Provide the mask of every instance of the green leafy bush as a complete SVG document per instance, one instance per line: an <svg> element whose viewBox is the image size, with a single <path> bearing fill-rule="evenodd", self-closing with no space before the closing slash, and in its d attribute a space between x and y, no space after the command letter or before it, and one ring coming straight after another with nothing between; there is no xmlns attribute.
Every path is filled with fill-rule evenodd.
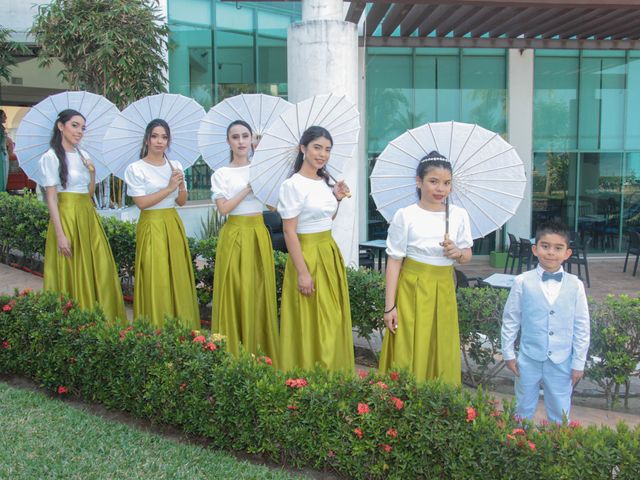
<svg viewBox="0 0 640 480"><path fill-rule="evenodd" d="M38 261L44 254L45 244L49 219L47 207L32 193L26 192L21 196L10 195L5 192L0 192L0 236L2 259L5 263L9 261L9 250L14 249L20 251L23 255L20 260L20 265L35 268Z"/></svg>
<svg viewBox="0 0 640 480"><path fill-rule="evenodd" d="M594 478L636 479L640 466L640 428L632 430L622 424L615 429L576 426L518 426L513 418L511 404L501 407L480 389L476 393L435 382L416 384L412 376L405 371L376 374L329 373L321 369L284 373L274 369L267 358L243 354L238 361L226 352L223 340L180 329L173 324L161 331L142 324L123 329L107 324L99 310L81 311L72 301L51 293L24 293L11 297L0 297L0 372L30 376L58 395L80 395L85 399L156 422L173 425L189 433L206 437L213 447L263 454L265 458L282 464L334 471L341 476L357 479L399 478L524 479Z"/></svg>
<svg viewBox="0 0 640 480"><path fill-rule="evenodd" d="M110 245L119 273L125 294L133 295L133 283L135 267L136 237L136 222L122 221L114 217L101 217L101 222Z"/></svg>

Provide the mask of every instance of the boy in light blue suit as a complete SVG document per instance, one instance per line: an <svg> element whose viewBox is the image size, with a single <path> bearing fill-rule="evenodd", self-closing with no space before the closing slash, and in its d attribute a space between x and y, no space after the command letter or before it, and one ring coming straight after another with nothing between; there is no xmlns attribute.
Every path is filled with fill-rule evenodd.
<svg viewBox="0 0 640 480"><path fill-rule="evenodd" d="M536 233L536 243L532 249L539 262L537 267L516 277L504 309L502 331L502 353L507 366L515 375L516 414L523 418L532 419L538 402L540 382L543 384L545 409L550 422L562 423L570 414L572 389L583 376L590 336L590 321L587 301L583 283L576 276L563 271L562 263L571 256L568 231L564 225L556 222L550 222L541 226ZM520 348L516 359L514 345L520 332Z"/></svg>

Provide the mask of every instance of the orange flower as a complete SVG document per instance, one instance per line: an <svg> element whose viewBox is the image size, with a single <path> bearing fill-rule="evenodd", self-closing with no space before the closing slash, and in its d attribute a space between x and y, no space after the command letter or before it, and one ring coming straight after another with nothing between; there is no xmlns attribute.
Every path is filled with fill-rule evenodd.
<svg viewBox="0 0 640 480"><path fill-rule="evenodd" d="M536 451L536 446L533 442L529 441L528 440L528 445L531 451Z"/></svg>
<svg viewBox="0 0 640 480"><path fill-rule="evenodd" d="M397 430L394 428L392 427L388 429L386 433L387 435L388 436L392 438L396 438L398 434Z"/></svg>
<svg viewBox="0 0 640 480"><path fill-rule="evenodd" d="M308 382L303 378L299 378L295 379L291 378L286 380L285 384L290 387L293 388L300 388L304 387L308 385Z"/></svg>
<svg viewBox="0 0 640 480"><path fill-rule="evenodd" d="M205 346L204 344L203 347L205 350L215 351L217 348L217 347L213 342L207 342Z"/></svg>
<svg viewBox="0 0 640 480"><path fill-rule="evenodd" d="M391 397L391 400L397 410L402 410L404 406L404 402L400 399L396 397Z"/></svg>
<svg viewBox="0 0 640 480"><path fill-rule="evenodd" d="M193 337L193 342L196 343L204 344L206 341L206 339L204 335L199 335L194 338Z"/></svg>
<svg viewBox="0 0 640 480"><path fill-rule="evenodd" d="M357 372L357 374L359 377L364 379L365 378L368 376L368 372L364 370L358 369Z"/></svg>
<svg viewBox="0 0 640 480"><path fill-rule="evenodd" d="M358 438L358 439L362 439L363 437L363 432L360 428L356 428L355 427L354 432Z"/></svg>
<svg viewBox="0 0 640 480"><path fill-rule="evenodd" d="M393 371L389 373L389 375L391 380L395 381L399 380L399 373L394 371Z"/></svg>
<svg viewBox="0 0 640 480"><path fill-rule="evenodd" d="M379 387L384 390L387 390L388 388L388 387L384 382L380 381L379 381L375 384Z"/></svg>
<svg viewBox="0 0 640 480"><path fill-rule="evenodd" d="M359 415L363 415L370 412L369 406L365 403L358 403L358 413Z"/></svg>
<svg viewBox="0 0 640 480"><path fill-rule="evenodd" d="M514 440L515 442L516 438L516 437L510 434L507 434L506 436L508 440Z"/></svg>
<svg viewBox="0 0 640 480"><path fill-rule="evenodd" d="M515 428L517 429L513 429L512 434L515 435L526 435L526 433L524 429L520 428Z"/></svg>
<svg viewBox="0 0 640 480"><path fill-rule="evenodd" d="M472 407L467 407L466 409L467 415L467 419L466 417L467 422L472 422L476 419L477 415L477 411Z"/></svg>

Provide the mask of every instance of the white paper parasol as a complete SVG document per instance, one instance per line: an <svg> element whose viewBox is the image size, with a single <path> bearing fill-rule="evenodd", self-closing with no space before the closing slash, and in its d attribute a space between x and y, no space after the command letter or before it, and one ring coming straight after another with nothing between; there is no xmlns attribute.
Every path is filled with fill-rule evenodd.
<svg viewBox="0 0 640 480"><path fill-rule="evenodd" d="M52 135L54 124L60 112L66 109L73 109L81 113L86 118L86 129L79 147L88 153L96 169L96 182L104 179L110 172L103 160L102 153L102 140L107 128L119 111L113 103L100 95L82 91L71 91L50 96L31 108L21 121L16 136L16 153L21 167L28 176L38 183L42 183L39 161L41 157L50 147L49 143Z"/></svg>
<svg viewBox="0 0 640 480"><path fill-rule="evenodd" d="M229 124L236 120L243 120L250 125L255 139L260 140L269 126L283 113L294 105L281 98L263 94L241 94L224 100L216 105L206 114L201 123L198 132L198 145L204 161L214 170L230 162L230 150L227 141L227 129Z"/></svg>
<svg viewBox="0 0 640 480"><path fill-rule="evenodd" d="M406 132L389 143L377 160L371 176L371 194L381 214L390 222L397 210L417 201L415 174L419 160L435 149L451 162L453 171L453 188L449 198L452 203L466 209L470 218L473 238L480 238L499 228L514 215L523 197L527 181L523 163L514 148L498 135L477 125L454 122L443 122L426 124Z"/></svg>
<svg viewBox="0 0 640 480"><path fill-rule="evenodd" d="M165 120L171 129L171 142L166 156L171 160L179 161L185 169L193 164L200 155L197 146L197 132L199 124L205 113L203 108L192 99L176 94L159 94L143 98L131 104L120 113L113 121L106 132L103 143L103 155L112 173L122 179L127 166L131 163L138 160L146 127L151 120L158 118Z"/></svg>
<svg viewBox="0 0 640 480"><path fill-rule="evenodd" d="M339 179L343 177L342 171L344 163L351 159L358 140L360 126L359 113L353 103L344 96L325 94L315 96L298 103L280 116L266 131L252 159L250 171L250 183L257 198L267 205L276 206L280 187L283 181L290 176L297 153L300 139L305 130L311 126L321 126L328 130L334 140L327 169L331 175Z"/></svg>

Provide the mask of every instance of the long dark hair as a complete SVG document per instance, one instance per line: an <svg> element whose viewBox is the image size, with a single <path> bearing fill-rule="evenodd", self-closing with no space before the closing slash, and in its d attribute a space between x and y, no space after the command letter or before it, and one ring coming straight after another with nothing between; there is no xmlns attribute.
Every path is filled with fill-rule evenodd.
<svg viewBox="0 0 640 480"><path fill-rule="evenodd" d="M416 176L423 180L428 171L433 168L441 168L447 170L452 174L452 165L445 157L438 152L434 150L420 160L416 170ZM421 189L416 187L418 199L421 199Z"/></svg>
<svg viewBox="0 0 640 480"><path fill-rule="evenodd" d="M228 141L229 137L229 134L232 127L239 125L244 127L248 129L251 137L252 138L251 143L251 147L253 152L253 132L250 125L245 121L243 120L238 119L230 123L227 128L226 133L226 137ZM230 164L233 160L233 152L234 151L230 150Z"/></svg>
<svg viewBox="0 0 640 480"><path fill-rule="evenodd" d="M307 147L312 141L322 137L327 139L333 147L333 140L328 130L319 126L311 126L306 129L300 139L299 145ZM292 175L300 171L304 161L304 153L300 150L296 158L293 166L291 175ZM333 186L330 182L331 177L327 170L326 171L326 165L317 171L317 175L323 179L324 179L328 186L333 187Z"/></svg>
<svg viewBox="0 0 640 480"><path fill-rule="evenodd" d="M50 145L54 151L59 161L59 175L62 188L66 189L68 178L68 167L65 150L62 144L62 132L59 130L58 125L60 123L64 125L68 122L75 116L80 116L86 121L85 117L79 112L73 109L65 109L59 113L57 118L54 123L52 136L50 140Z"/></svg>
<svg viewBox="0 0 640 480"><path fill-rule="evenodd" d="M171 135L170 128L168 124L164 119L157 118L150 121L145 129L145 133L143 138L142 145L140 153L140 158L146 157L148 153L148 143L150 139L153 129L159 126L164 128L166 134L168 138L167 148L171 142Z"/></svg>

